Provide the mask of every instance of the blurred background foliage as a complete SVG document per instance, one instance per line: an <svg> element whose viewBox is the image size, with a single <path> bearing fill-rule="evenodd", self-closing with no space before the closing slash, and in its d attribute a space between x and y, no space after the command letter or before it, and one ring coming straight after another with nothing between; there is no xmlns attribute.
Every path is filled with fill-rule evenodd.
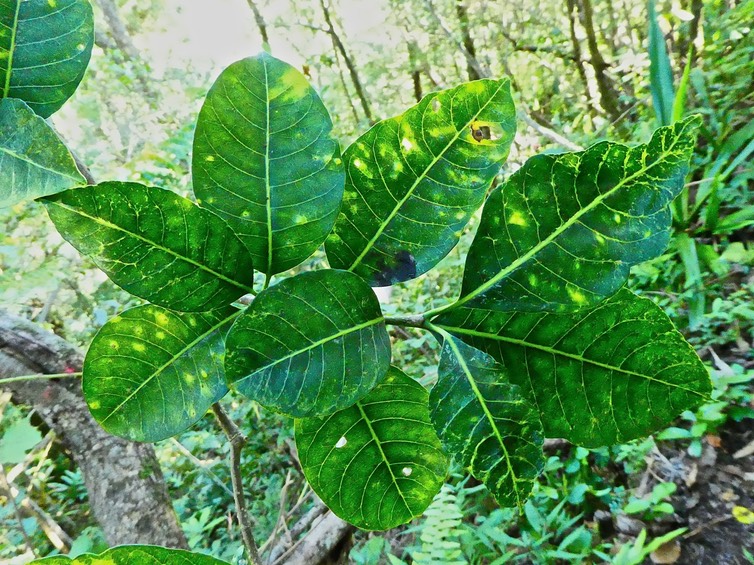
<svg viewBox="0 0 754 565"><path fill-rule="evenodd" d="M523 514L496 507L484 489L457 468L426 514L406 527L383 534L356 533L349 558L352 563L642 563L703 563L715 550L731 547L731 563L754 563L754 529L733 508L754 508L754 357L754 31L754 0L507 0L218 0L211 2L96 0L97 40L91 66L79 90L52 123L97 179L139 181L190 195L190 155L194 123L204 95L222 67L267 45L274 55L298 66L320 91L344 146L376 121L399 113L429 92L483 76L511 75L519 111L519 130L504 176L536 152L574 150L605 138L629 143L642 141L668 117L657 104L665 104L676 117L698 111L705 118L686 189L674 207L675 237L665 256L636 267L631 287L660 303L709 366L715 385L714 399L653 438L595 451L550 441L548 467ZM84 348L109 317L136 303L60 238L38 203L25 203L0 212L0 302L3 308L37 321ZM103 536L89 513L83 479L61 446L23 409L0 397L0 561L54 551L46 521L60 525L74 554L104 548ZM227 464L228 448L209 415L191 430L156 447L175 506L192 548L237 563L241 558L241 540L231 520L232 498ZM257 537L268 551L314 503L296 462L291 422L234 396L224 402L250 438L243 464ZM452 299L458 292L465 254L477 223L473 219L460 244L437 269L416 280L396 286L384 305L387 314L417 312ZM395 328L391 334L405 371L428 386L436 378L437 344L426 334ZM33 504L42 517L17 520L17 505ZM299 269L315 268L325 260L320 252Z"/></svg>

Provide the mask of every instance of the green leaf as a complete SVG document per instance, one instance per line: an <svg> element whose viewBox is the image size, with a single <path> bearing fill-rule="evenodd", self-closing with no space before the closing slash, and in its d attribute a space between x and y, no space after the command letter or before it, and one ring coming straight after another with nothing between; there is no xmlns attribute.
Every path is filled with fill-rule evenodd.
<svg viewBox="0 0 754 565"><path fill-rule="evenodd" d="M2 99L0 103L0 208L11 206L23 200L41 197L86 184L85 180L78 170L72 157L68 150L49 125L32 111L23 101L15 99Z"/></svg>
<svg viewBox="0 0 754 565"><path fill-rule="evenodd" d="M700 120L698 114L672 126L658 129L648 144L631 148L611 142L601 142L582 152L534 156L490 195L485 206L479 228L468 254L459 304L495 310L566 311L592 306L615 293L625 283L632 265L657 256L667 247L671 220L668 204L682 189Z"/></svg>
<svg viewBox="0 0 754 565"><path fill-rule="evenodd" d="M223 220L212 213L169 191L134 183L108 182L96 186L67 191L44 200L48 213L63 237L82 253L91 257L97 266L107 274L114 283L135 295L156 304L179 311L204 311L225 306L247 293L252 293L253 272L251 259L245 247Z"/></svg>
<svg viewBox="0 0 754 565"><path fill-rule="evenodd" d="M12 424L4 431L0 433L0 465L15 465L22 462L25 458L27 453L42 440L42 436L38 429L30 423L29 418L23 418Z"/></svg>
<svg viewBox="0 0 754 565"><path fill-rule="evenodd" d="M391 355L390 344L383 317L375 294L361 279L352 273L328 269L303 273L287 279L260 293L233 326L227 339L226 374L229 381L243 394L269 408L299 418L327 415L350 406L363 397L383 379L389 367Z"/></svg>
<svg viewBox="0 0 754 565"><path fill-rule="evenodd" d="M455 246L470 217L480 206L487 190L507 157L515 131L515 112L508 79L472 81L452 89L431 94L401 115L378 123L351 145L343 155L347 174L345 194L340 216L326 245L328 259L333 267L351 270L364 278L373 286L385 286L415 278L431 269Z"/></svg>
<svg viewBox="0 0 754 565"><path fill-rule="evenodd" d="M462 465L468 468L475 477L483 482L501 505L522 507L531 490L533 483L544 468L542 425L534 407L523 396L519 387L509 382L509 373L490 356L461 342L452 336L445 334L438 374L438 379L429 396L431 419L447 452L454 454Z"/></svg>
<svg viewBox="0 0 754 565"><path fill-rule="evenodd" d="M56 112L74 92L81 81L89 61L94 40L94 24L91 6L87 0L0 0L0 84L3 98L16 98L24 100L37 114L45 118Z"/></svg>
<svg viewBox="0 0 754 565"><path fill-rule="evenodd" d="M673 84L673 75L664 36L658 23L655 8L655 0L648 0L649 40L650 78L650 88L652 95L654 108L658 123L662 126L667 126L672 123L675 94Z"/></svg>
<svg viewBox="0 0 754 565"><path fill-rule="evenodd" d="M312 488L336 515L360 528L368 530L386 530L405 523L422 514L442 486L449 465L430 421L428 405L428 394L424 387L392 366L385 380L355 405L325 417L296 420L296 444L304 473Z"/></svg>
<svg viewBox="0 0 754 565"><path fill-rule="evenodd" d="M223 367L225 333L242 311L230 307L205 313L178 313L153 305L144 305L126 311L107 322L96 335L87 353L83 370L83 392L91 413L104 429L112 434L136 441L157 441L176 435L191 426L204 415L211 405L227 393Z"/></svg>
<svg viewBox="0 0 754 565"><path fill-rule="evenodd" d="M112 548L99 555L85 554L72 559L65 556L54 556L33 561L32 564L49 565L194 565L228 565L228 563L207 555L181 550L145 545L131 545Z"/></svg>
<svg viewBox="0 0 754 565"><path fill-rule="evenodd" d="M233 63L222 73L209 92L198 118L193 155L193 183L195 193L201 204L222 216L250 250L258 270L268 274L275 274L292 268L310 256L324 241L334 224L343 194L344 174L339 145L332 135L332 122L325 106L302 74L289 65L265 53Z"/></svg>
<svg viewBox="0 0 754 565"><path fill-rule="evenodd" d="M647 435L668 425L682 412L707 400L711 390L710 379L706 368L663 311L650 300L641 298L625 289L593 309L569 314L541 313L506 313L474 308L463 308L443 315L435 322L438 326L491 355L505 366L512 381L520 386L523 393L539 411L547 437L565 438L577 444L592 447L622 443Z"/></svg>

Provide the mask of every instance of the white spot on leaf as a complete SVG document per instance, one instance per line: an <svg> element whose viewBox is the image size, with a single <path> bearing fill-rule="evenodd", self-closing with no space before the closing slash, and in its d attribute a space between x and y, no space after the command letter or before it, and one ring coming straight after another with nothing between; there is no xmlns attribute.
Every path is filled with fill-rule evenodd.
<svg viewBox="0 0 754 565"><path fill-rule="evenodd" d="M339 449L343 447L347 444L347 440L345 437L341 437L338 441L335 446L336 449Z"/></svg>
<svg viewBox="0 0 754 565"><path fill-rule="evenodd" d="M412 473L413 472L411 468L407 467L404 467L402 470L402 474L407 477L409 477Z"/></svg>

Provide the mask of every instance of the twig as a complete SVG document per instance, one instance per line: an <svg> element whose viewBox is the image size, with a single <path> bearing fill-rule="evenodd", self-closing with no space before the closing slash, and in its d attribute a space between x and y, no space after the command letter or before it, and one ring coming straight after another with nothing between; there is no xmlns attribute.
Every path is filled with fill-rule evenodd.
<svg viewBox="0 0 754 565"><path fill-rule="evenodd" d="M69 378L77 378L82 376L82 372L70 372L72 373L48 374L44 374L26 375L15 377L0 379L0 386L6 384L16 382L38 380L58 379Z"/></svg>
<svg viewBox="0 0 754 565"><path fill-rule="evenodd" d="M21 512L6 476L5 471L2 465L0 465L0 477L2 480L2 488L7 491L17 522L26 546L29 551L31 551L35 558L39 557L35 550L33 545L24 526Z"/></svg>
<svg viewBox="0 0 754 565"><path fill-rule="evenodd" d="M212 404L212 409L220 427L229 440L231 449L231 476L237 517L241 530L242 538L252 565L262 565L257 545L254 538L249 515L243 491L241 472L241 451L248 440L219 404L219 403Z"/></svg>
<svg viewBox="0 0 754 565"><path fill-rule="evenodd" d="M219 486L229 495L233 496L233 491L227 487L227 485L211 470L206 462L199 459L187 448L176 439L174 438L170 438L173 445L186 457L195 464L198 468L204 472Z"/></svg>

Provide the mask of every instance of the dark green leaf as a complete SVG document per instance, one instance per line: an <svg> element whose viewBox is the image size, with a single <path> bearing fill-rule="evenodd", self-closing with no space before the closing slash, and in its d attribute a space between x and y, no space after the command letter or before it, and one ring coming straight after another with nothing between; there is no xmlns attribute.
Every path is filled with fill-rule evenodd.
<svg viewBox="0 0 754 565"><path fill-rule="evenodd" d="M530 493L533 483L544 468L542 424L534 408L523 396L519 387L510 383L507 371L488 355L446 334L440 360L438 382L431 391L429 400L431 419L447 452L455 455L460 463L471 470L473 475L484 483L502 506L522 506Z"/></svg>
<svg viewBox="0 0 754 565"><path fill-rule="evenodd" d="M626 281L631 266L659 255L668 245L671 215L668 205L682 188L700 119L698 115L674 125L657 130L648 144L631 147L604 141L582 152L535 156L490 195L485 206L478 232L468 254L463 282L461 304L495 310L566 311L592 306L615 293Z"/></svg>
<svg viewBox="0 0 754 565"><path fill-rule="evenodd" d="M364 278L373 286L385 286L417 277L432 268L454 247L470 217L482 203L486 192L507 156L515 131L515 112L508 79L474 81L452 89L431 94L401 115L378 123L349 147L344 154L346 173L346 190L340 216L326 246L328 258L333 267L351 270Z"/></svg>
<svg viewBox="0 0 754 565"><path fill-rule="evenodd" d="M86 184L85 180L79 172L69 151L55 133L42 118L36 115L23 101L15 99L2 99L0 103L0 208L13 205L23 200L49 195Z"/></svg>
<svg viewBox="0 0 754 565"><path fill-rule="evenodd" d="M681 412L705 401L712 387L706 368L660 308L648 299L642 299L625 289L593 309L569 314L539 313L507 313L471 308L462 308L441 316L436 324L491 355L505 366L511 381L519 385L525 395L538 410L548 437L565 438L575 443L591 447L621 443L647 435L671 423Z"/></svg>
<svg viewBox="0 0 754 565"><path fill-rule="evenodd" d="M226 372L228 380L242 393L267 407L295 417L307 417L327 415L350 406L367 394L386 374L391 359L390 343L378 301L372 290L358 277L351 273L329 269L303 273L283 281L260 293L231 329L227 341Z"/></svg>
<svg viewBox="0 0 754 565"><path fill-rule="evenodd" d="M251 251L257 269L268 274L278 273L294 267L309 256L323 243L334 223L343 194L344 175L338 142L333 137L331 119L319 96L296 69L266 53L234 63L226 69L211 88L198 119L194 143L193 164L194 191L201 204L222 216Z"/></svg>
<svg viewBox="0 0 754 565"><path fill-rule="evenodd" d="M127 310L106 323L96 335L86 355L83 372L83 391L91 413L104 429L109 433L137 441L158 441L175 435L189 427L204 415L210 406L227 393L223 368L224 336L232 322L241 312L233 307L205 313L176 313L158 306L146 305Z"/></svg>
<svg viewBox="0 0 754 565"><path fill-rule="evenodd" d="M673 75L664 36L658 23L655 8L655 0L648 0L649 46L650 70L650 88L652 95L655 112L659 125L666 126L672 124L675 94L673 84Z"/></svg>
<svg viewBox="0 0 754 565"><path fill-rule="evenodd" d="M322 418L301 419L296 421L296 443L304 474L314 490L336 515L360 528L370 530L386 530L405 523L423 513L439 490L447 473L448 463L430 421L427 392L420 384L397 369L391 367L386 379L354 406Z"/></svg>
<svg viewBox="0 0 754 565"><path fill-rule="evenodd" d="M74 92L82 79L89 61L94 40L94 25L91 4L86 0L0 0L0 82L3 98L16 98L24 100L39 116L47 117L56 112Z"/></svg>
<svg viewBox="0 0 754 565"><path fill-rule="evenodd" d="M244 294L252 292L253 270L248 251L223 220L212 213L169 191L134 183L108 182L96 186L67 191L44 200L48 213L63 237L82 253L91 256L94 261L115 283L133 294L156 304L179 311L203 311L226 306Z"/></svg>
<svg viewBox="0 0 754 565"><path fill-rule="evenodd" d="M72 559L66 556L55 556L33 561L32 564L49 565L229 565L226 563L208 555L180 550L153 546L139 545L131 545L112 548L99 555L85 554Z"/></svg>

